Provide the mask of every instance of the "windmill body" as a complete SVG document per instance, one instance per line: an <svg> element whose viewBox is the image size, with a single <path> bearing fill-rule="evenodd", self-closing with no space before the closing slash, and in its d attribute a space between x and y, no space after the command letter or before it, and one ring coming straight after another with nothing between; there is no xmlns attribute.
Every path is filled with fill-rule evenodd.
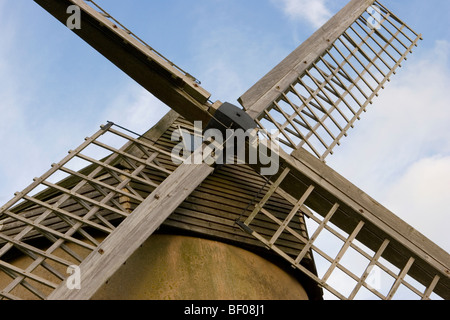
<svg viewBox="0 0 450 320"><path fill-rule="evenodd" d="M74 6L80 10L81 28L74 27L73 31L146 89L173 109L153 128L142 136L109 122L62 160L1 208L0 252L1 298L17 299L23 291L42 299L91 299L131 260L155 233L187 235L235 246L257 254L285 271L275 277L295 277L311 299L320 299L324 290L341 299L354 299L366 294L381 299L392 299L404 287L420 298L428 299L434 294L446 299L450 296L449 270L450 258L448 254L325 164L325 159L343 139L422 38L379 2L371 0L353 0L303 44L238 99L243 109L227 103L209 101L210 95L197 80L165 58L118 22L92 1L72 0L34 0L64 24L68 18L67 8ZM244 148L255 151L260 161L220 165L195 160L196 151L210 150L215 141L206 140L191 154L185 154L175 163L173 151L179 141L172 139L175 131L196 138L195 122L220 131L257 128L262 135ZM277 170L269 175L262 175L268 150L277 155ZM374 273L377 280L384 274L391 279L387 286L373 285ZM51 183L51 178L62 172L69 176L61 181ZM88 164L81 170L70 169L80 159ZM327 246L318 245L325 233L331 240ZM357 256L351 265L344 263L349 255ZM224 152L223 144L215 144L215 152ZM379 15L374 23L370 8ZM331 254L329 246L334 246L338 249ZM284 147L274 150L278 142ZM360 264L359 272L352 268Z"/></svg>

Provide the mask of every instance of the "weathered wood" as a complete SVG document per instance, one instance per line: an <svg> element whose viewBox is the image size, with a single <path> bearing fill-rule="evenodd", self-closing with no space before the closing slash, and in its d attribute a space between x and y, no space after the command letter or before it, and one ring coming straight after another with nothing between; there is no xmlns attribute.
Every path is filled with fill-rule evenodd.
<svg viewBox="0 0 450 320"><path fill-rule="evenodd" d="M124 72L159 99L188 119L208 123L211 117L208 111L211 106L208 101L210 94L202 88L188 75L184 74L131 35L88 5L81 0L33 0L65 25L69 16L66 11L69 6L76 5L81 8L81 29L73 29L75 33Z"/></svg>
<svg viewBox="0 0 450 320"><path fill-rule="evenodd" d="M375 216L380 223L387 226L391 229L395 229L395 233L401 234L404 239L419 247L421 251L434 255L434 259L442 265L448 268L450 265L450 255L438 246L421 234L364 192L335 171L314 157L304 150L298 150L293 153L291 159L301 168L308 168L307 172L322 178L320 184L322 188L327 187L326 191L333 192L338 192L356 204L358 204L357 211L363 215L368 212Z"/></svg>
<svg viewBox="0 0 450 320"><path fill-rule="evenodd" d="M406 265L398 276L393 285L389 293L388 292L387 298L388 300L392 300L401 283L403 279L408 273L415 260L415 259L411 257L408 261Z"/></svg>
<svg viewBox="0 0 450 320"><path fill-rule="evenodd" d="M316 32L285 59L243 95L239 99L239 101L253 119L259 119L263 113L281 93L285 91L300 76L321 56L330 45L335 42L350 25L375 1L373 0L353 0L348 4L321 28Z"/></svg>
<svg viewBox="0 0 450 320"><path fill-rule="evenodd" d="M285 179L280 186L284 191L295 197L302 194L298 190L304 193L304 185L305 181L316 186L315 192L320 195L316 200L313 195L307 205L324 216L327 214L323 206L326 201L341 204L340 209L346 216L335 214L332 219L333 223L346 232L351 233L355 228L358 220L365 222L365 227L356 238L376 252L381 245L380 239L388 239L392 241L383 256L390 262L401 269L413 255L416 260L409 274L419 281L428 285L437 273L441 276L441 280L436 287L436 292L444 297L449 298L450 278L450 255L434 243L373 199L346 179L304 150L297 150L290 156L281 151L281 161L283 165L291 169L291 173L296 179Z"/></svg>
<svg viewBox="0 0 450 320"><path fill-rule="evenodd" d="M81 290L69 290L65 282L49 296L49 300L63 300L70 299L79 300L90 299L96 292L140 246L172 213L207 176L213 172L213 168L205 164L199 165L187 165L183 164L171 175L139 206L133 212L101 245L80 265L81 273Z"/></svg>
<svg viewBox="0 0 450 320"><path fill-rule="evenodd" d="M356 237L370 248L383 248L377 251L395 265L404 267L387 297L392 297L406 274L410 273L429 286L423 297L427 298L433 289L444 297L448 297L450 256L332 170L302 150L297 150L292 158L281 151L282 170L271 179L276 182L270 186L247 220L247 224L255 222L252 226L255 238L275 251L339 297L346 298L324 283ZM144 184L129 197L118 187L107 187L103 182L99 183L93 177L86 179L87 174L70 172L75 183L86 180L97 184L86 196L78 194L60 184L41 183L66 195L60 199L76 196L75 208L89 210L90 205L120 214L122 201L109 198L120 210L93 198L108 194L103 188L126 197L127 208L134 208L133 213L97 248L90 246L94 251L81 265L82 275L82 290L70 291L62 284L49 299L88 299L165 220L189 229L203 232L214 224L211 235L228 233L232 235L230 220L252 192L240 194L226 178L216 179L208 188L198 187L214 169L206 165L181 165L173 174L158 163L150 164L156 157L142 145L132 145L132 153L115 149L98 142L94 143L126 158L122 165L138 170L136 163L154 167L141 173L143 179L137 179ZM65 24L67 5L75 4L82 8L83 28L76 33L145 88L189 120L209 121L215 108L208 103L209 94L189 77L137 39L94 10L81 0L34 0ZM336 138L324 123L326 118L319 118L314 111L298 110L291 104L297 114L289 115L277 104L278 111L287 119L284 125L278 124L266 109L285 91L306 72L319 88L315 94L326 103L333 104L325 89L338 96L334 83L343 89L361 107L357 113L349 106L356 118L366 107L350 92L354 87L367 99L371 100L356 82L347 87L330 67L331 72L337 79L330 77L322 84L306 71L331 47L348 60L334 43L375 0L352 0L348 5L265 77L239 99L241 103L253 119L260 119L263 114L272 121L280 131L286 131L294 136L285 135L286 145L295 147L294 137L307 141L309 136L316 135L325 148L332 149L316 132L320 126L324 127L337 145L345 130ZM319 226L326 230L328 220L350 234L336 259L322 255L333 264L322 280L308 270L297 264L313 241L294 260L285 249L302 249L295 240L307 241L288 225L300 209L305 211L309 206L327 220ZM59 208L55 210L48 204L34 198L24 198L73 220L78 225L85 224L109 233L109 229ZM282 201L278 204L270 204L288 216L282 221L268 210L270 199L282 192L289 196L294 209L286 211ZM68 241L75 240L69 235L61 235L52 229L10 211L5 212L20 222ZM173 145L166 131L177 117L173 114L157 135L162 146L169 148ZM211 203L220 203L215 198L221 190L225 191L224 200L236 199L237 204L225 209L224 202L215 207ZM315 98L316 102L308 102L324 114L328 113L321 101ZM154 178L160 183L165 177L151 170L159 170L170 176L158 186L147 182ZM349 270L340 268L361 286L363 282ZM380 34L381 39L387 43L382 49L386 52L389 45L401 55L400 51ZM252 175L236 174L236 179L252 182ZM305 138L294 122L311 131ZM338 74L348 81L352 82L346 70L338 70ZM344 34L345 39L355 46L354 54L359 49L350 35ZM308 123L304 115L318 122L315 126ZM210 191L209 198L198 195L204 190ZM403 26L394 34L383 26L394 38L402 31ZM385 75L372 60L372 64L387 79L391 74ZM260 235L269 235L274 231L271 242ZM377 81L369 69L371 65L362 67ZM197 193L190 199L186 199L197 187ZM21 270L17 270L23 279L28 275ZM357 67L348 62L349 66L358 74ZM304 84L305 89L313 96L312 89ZM269 227L266 217L276 223ZM108 171L109 167L102 165L99 170ZM370 84L360 75L361 80L370 88ZM112 170L109 175L114 178L118 173ZM34 254L42 253L30 248L26 248ZM371 61L370 57L361 52L364 58ZM168 164L169 160L165 159L160 162ZM124 172L124 177L134 178ZM351 50L341 39L343 46ZM284 237L285 230L291 233ZM256 215L262 211L262 218ZM11 241L10 246L19 243ZM144 161L147 156L152 160ZM406 49L410 49L400 41Z"/></svg>

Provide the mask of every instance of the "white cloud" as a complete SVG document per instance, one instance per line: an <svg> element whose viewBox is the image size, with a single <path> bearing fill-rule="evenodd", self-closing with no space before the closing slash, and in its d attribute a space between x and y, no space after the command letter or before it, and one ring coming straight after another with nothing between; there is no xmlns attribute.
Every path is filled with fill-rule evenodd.
<svg viewBox="0 0 450 320"><path fill-rule="evenodd" d="M208 28L210 20L203 17L198 19L198 29L203 31L198 33L192 41L195 45L192 64L196 65L199 72L194 74L202 81L202 86L212 94L211 99L237 104L236 100L273 67L273 61L280 61L290 52L279 44L279 40L270 34L262 38L254 36L254 29L220 24L215 25L215 28Z"/></svg>
<svg viewBox="0 0 450 320"><path fill-rule="evenodd" d="M274 0L273 2L281 7L285 14L290 18L297 21L303 21L305 20L309 23L315 28L319 28L331 18L332 14L328 8L326 0L280 0L276 1Z"/></svg>
<svg viewBox="0 0 450 320"><path fill-rule="evenodd" d="M143 134L161 119L170 109L164 104L140 86L136 85L128 88L118 95L110 107L106 109L104 115L103 113L99 122L111 121L138 133Z"/></svg>
<svg viewBox="0 0 450 320"><path fill-rule="evenodd" d="M28 123L24 106L29 102L28 89L29 79L21 79L19 75L21 73L20 64L15 61L16 54L17 28L16 22L5 14L5 11L0 10L0 37L2 41L0 48L0 144L1 151L0 164L0 204L4 203L13 197L13 193L22 189L27 185L32 182L32 178L43 173L44 167L48 168L50 162L40 148L36 144L37 137L30 132L30 124Z"/></svg>
<svg viewBox="0 0 450 320"><path fill-rule="evenodd" d="M449 181L450 133L449 127L450 115L448 89L450 85L449 65L450 45L449 41L437 41L432 49L418 55L411 56L398 73L380 94L368 111L349 133L349 138L343 139L341 147L335 149L335 154L327 159L329 165L422 233L448 250L450 241L443 236L443 226L449 226L450 219L446 202L450 195Z"/></svg>
<svg viewBox="0 0 450 320"><path fill-rule="evenodd" d="M450 243L448 233L449 210L448 203L448 199L450 195L450 156L444 157L435 157L423 159L409 167L408 171L389 188L385 201L386 205L388 206L401 217L408 220L412 225L426 236L427 236L443 248L450 252Z"/></svg>
<svg viewBox="0 0 450 320"><path fill-rule="evenodd" d="M450 132L447 127L450 120L450 99L447 93L450 83L448 60L450 56L450 42L441 41L420 59L414 56L406 62L407 68L398 70L398 74L392 78L392 82L387 84L386 88L368 109L367 113L362 115L362 121L356 123L355 128L349 132L349 138L342 139L342 146L335 149L335 154L327 159L334 167L338 167L356 180L363 182L369 177L375 177L376 181L364 185L375 185L378 190L380 186L376 182L383 185L404 172L407 167L422 158L438 154L450 154ZM347 165L349 157L355 163L360 163L357 167Z"/></svg>

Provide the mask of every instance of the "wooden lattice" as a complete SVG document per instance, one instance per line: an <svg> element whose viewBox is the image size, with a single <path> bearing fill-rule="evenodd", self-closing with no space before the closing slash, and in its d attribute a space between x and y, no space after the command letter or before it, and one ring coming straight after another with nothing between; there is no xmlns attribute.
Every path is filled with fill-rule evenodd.
<svg viewBox="0 0 450 320"><path fill-rule="evenodd" d="M131 204L140 204L148 194L136 190L145 186L151 193L176 167L170 161L171 153L154 146L151 142L138 139L118 130L110 123L89 138L59 163L52 165L51 169L26 188L0 209L0 273L4 273L12 280L8 283L2 283L0 297L8 299L19 299L23 296L44 299L70 275L69 271L80 264L89 254L98 248L102 241L116 229L132 212ZM23 255L19 262L15 259L17 250ZM113 147L119 143L122 147Z"/></svg>
<svg viewBox="0 0 450 320"><path fill-rule="evenodd" d="M318 185L308 183L304 180L300 181L290 168L286 168L252 212L239 223L242 229L253 236L290 263L294 268L298 269L316 282L321 287L331 294L327 298L335 297L343 300L364 299L380 299L384 300L399 299L442 299L434 291L442 278L447 283L448 277L439 270L430 271L422 269L421 264L429 264L419 256L420 248L410 249L397 243L394 234L389 230L389 226L381 224L374 226L359 212L354 212L356 218L348 215L347 211L341 208L347 204L340 201L334 201L327 197ZM281 195L293 205L293 210L282 219L276 217L264 206L273 195ZM288 253L279 246L277 242L281 234L289 234L304 246L296 254ZM276 231L269 235L260 233L252 228L253 220L263 215L279 227ZM280 187L284 180L293 177L304 186L304 191L300 198L294 198ZM315 274L301 265L301 262L311 250L319 272ZM298 223L303 217L307 218L308 231L311 237L307 238L293 230L292 225ZM317 213L318 205L313 201L307 204L313 193L322 200L320 206L321 214ZM444 288L440 288L440 296L448 298L448 291L442 281ZM397 253L397 258L390 254L386 258L382 258L389 249Z"/></svg>
<svg viewBox="0 0 450 320"><path fill-rule="evenodd" d="M417 44L421 37L379 2L375 3L344 31L334 42L330 43L325 52L309 65L307 69L290 83L277 86L274 90L278 92L273 101L268 104L258 119L260 127L273 132L286 149L291 151L303 147L322 160L326 158L348 133L374 99L407 57L407 56Z"/></svg>

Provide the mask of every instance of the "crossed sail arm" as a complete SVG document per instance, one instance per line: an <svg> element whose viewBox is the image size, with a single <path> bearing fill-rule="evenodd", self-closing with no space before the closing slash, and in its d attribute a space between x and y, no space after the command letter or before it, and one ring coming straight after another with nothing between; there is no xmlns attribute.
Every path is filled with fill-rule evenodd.
<svg viewBox="0 0 450 320"><path fill-rule="evenodd" d="M249 115L263 126L272 125L280 132L283 143L293 151L291 155L280 151L280 173L273 176L263 196L238 223L245 231L305 274L319 285L341 299L353 299L364 287L380 299L392 299L404 285L421 299L429 299L433 293L450 300L449 255L303 149L308 149L322 161L346 133L421 37L409 28L377 1L380 15L380 28L370 28L367 23L371 16L365 11L374 1L354 0L302 47L240 99ZM177 167L169 160L169 151L156 143L165 130L149 140L134 138L109 124L92 136L0 209L0 273L10 278L10 282L1 285L0 298L19 299L24 290L41 299L54 298L89 299L102 284L171 213L214 169L207 165L188 169L184 164ZM103 12L98 12L81 0L34 0L63 22L67 18L66 7L75 3L83 9L86 28L76 32L114 63L189 121L210 119L209 94L199 87L194 79L158 55ZM372 267L377 267L394 279L388 291L383 293L366 282ZM366 267L360 275L345 266L344 260L353 249L367 260ZM311 252L327 261L329 267L323 272L314 273L301 263ZM333 234L341 245L336 255L331 254L316 241L325 231ZM80 267L85 284L78 290L69 289L67 267ZM280 196L291 204L290 211L277 216L268 204L270 200ZM310 236L295 229L304 215L308 217L318 225ZM355 284L349 292L335 286L333 278L342 273ZM26 257L24 267L10 262L16 249ZM256 221L268 221L276 229L263 232L254 225ZM124 147L114 147L111 140L102 140L108 135L120 137ZM67 165L78 158L86 165L83 169L73 168ZM85 154L90 147L98 148L102 153L91 156ZM161 203L168 203L173 196L176 200L160 212ZM286 238L291 244L289 252L281 244ZM69 176L59 182L55 181L61 173ZM311 142L316 137L322 150ZM386 261L393 265L396 271L386 265ZM45 238L43 243L33 242Z"/></svg>
<svg viewBox="0 0 450 320"><path fill-rule="evenodd" d="M159 134L136 138L108 124L78 147L0 209L0 275L7 275L10 281L1 285L0 298L17 299L30 296L42 299L89 299L126 260L132 253L175 209L213 170L210 166L174 166L163 135L168 135L165 130L151 130ZM313 156L304 150L299 150L291 156L282 152L280 156L280 171L263 191L258 201L242 214L238 225L262 245L268 247L323 288L340 299L358 298L362 292L369 292L379 299L392 299L405 287L419 298L428 299L435 293L448 300L450 281L448 275L449 255ZM374 269L392 279L391 289L384 291L370 283L370 274ZM314 272L304 264L312 255L325 261L327 269ZM70 288L71 277L68 270L76 266L81 270L81 290ZM353 259L356 252L364 267L359 274L347 260L349 256ZM280 198L291 205L281 214L273 204L280 202ZM306 231L298 228L305 216L312 222ZM18 249L26 259L17 263L11 256ZM173 117L165 124L166 130L176 130ZM345 277L350 289L335 282ZM323 242L325 235L332 236L331 243ZM330 251L330 246L338 248L337 252ZM57 182L64 173L67 178ZM210 220L208 228L216 221Z"/></svg>

